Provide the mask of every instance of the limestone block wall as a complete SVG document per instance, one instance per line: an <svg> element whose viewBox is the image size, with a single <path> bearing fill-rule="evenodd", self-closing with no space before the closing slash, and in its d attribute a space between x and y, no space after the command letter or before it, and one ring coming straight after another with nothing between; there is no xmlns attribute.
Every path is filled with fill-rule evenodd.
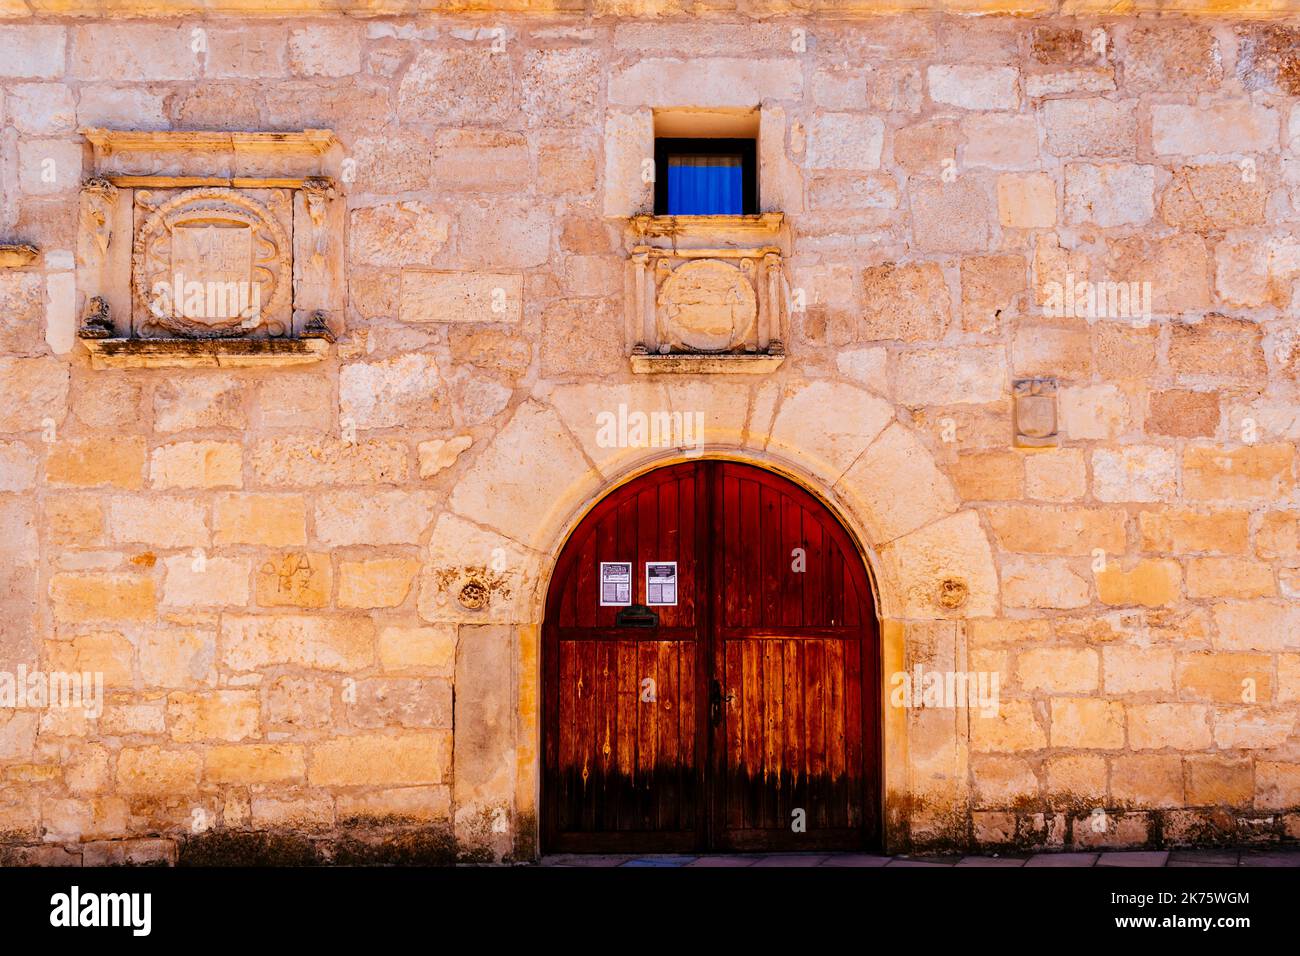
<svg viewBox="0 0 1300 956"><path fill-rule="evenodd" d="M40 254L0 274L0 673L101 672L103 709L0 705L0 841L6 861L529 859L537 852L539 623L550 568L567 532L606 489L680 453L679 449L603 447L596 415L619 408L704 413L706 451L776 467L828 500L858 539L878 588L886 675L923 670L997 673L1002 697L994 717L963 707L887 707L883 716L887 830L890 847L1127 845L1297 839L1300 828L1300 506L1296 484L1300 362L1300 22L1279 3L1135 5L1119 12L1169 9L1189 16L1109 16L1116 4L1011 3L918 5L886 17L862 3L797 15L781 5L738 9L565 4L540 13L390 9L198 16L99 19L96 10L8 1L0 5L0 242L34 243ZM91 167L84 129L333 130L343 145L347 308L342 333L325 361L288 369L94 369L75 338L78 192ZM793 297L784 364L769 375L633 375L624 339L625 206L639 202L627 134L656 107L763 106L762 193L786 218ZM1013 381L1054 378L1059 437L1045 448L1013 446ZM483 307L492 289L507 290L505 310Z"/></svg>

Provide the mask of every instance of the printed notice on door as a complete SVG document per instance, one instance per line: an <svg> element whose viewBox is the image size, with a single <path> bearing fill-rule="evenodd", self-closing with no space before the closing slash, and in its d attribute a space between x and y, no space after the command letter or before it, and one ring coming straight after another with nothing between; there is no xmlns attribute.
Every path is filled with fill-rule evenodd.
<svg viewBox="0 0 1300 956"><path fill-rule="evenodd" d="M646 562L646 582L647 606L677 604L677 562Z"/></svg>
<svg viewBox="0 0 1300 956"><path fill-rule="evenodd" d="M601 606L627 606L631 604L631 584L632 564L628 562L600 562Z"/></svg>

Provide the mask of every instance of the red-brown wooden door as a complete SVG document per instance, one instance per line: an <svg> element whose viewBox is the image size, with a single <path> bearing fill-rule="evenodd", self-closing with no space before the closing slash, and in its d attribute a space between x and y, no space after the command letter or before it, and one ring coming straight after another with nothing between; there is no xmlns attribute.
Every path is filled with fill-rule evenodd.
<svg viewBox="0 0 1300 956"><path fill-rule="evenodd" d="M874 610L864 567L849 537L824 505L785 478L751 466L707 459L658 469L612 492L579 524L559 557L548 594L543 644L544 708L543 845L547 851L669 852L720 849L788 850L869 847L879 842L879 675ZM658 607L655 627L621 626L618 606L600 606L600 562L631 562L631 602L646 604L645 563L677 561L678 604Z"/></svg>

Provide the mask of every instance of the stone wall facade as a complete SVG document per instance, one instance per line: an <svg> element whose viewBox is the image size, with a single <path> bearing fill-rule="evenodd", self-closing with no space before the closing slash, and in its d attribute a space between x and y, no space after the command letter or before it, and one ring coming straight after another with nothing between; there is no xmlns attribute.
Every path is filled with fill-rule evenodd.
<svg viewBox="0 0 1300 956"><path fill-rule="evenodd" d="M610 487L681 455L676 449L603 447L595 416L618 407L704 413L706 453L767 465L824 498L857 538L878 591L885 676L914 669L997 672L1003 696L996 717L958 708L884 709L885 827L890 848L1139 845L1300 839L1300 338L1300 20L1280 2L1209 16L1059 16L1057 4L912 4L913 13L853 18L708 4L617 4L535 13L331 15L99 19L0 3L0 241L35 245L0 271L0 670L103 673L103 713L39 706L0 708L0 839L7 862L532 859L538 850L539 626L550 570L568 531ZM292 367L95 368L75 332L83 311L80 193L97 162L82 130L333 131L338 141L344 303L325 359ZM650 212L642 166L655 109L760 108L761 209L784 214L784 362L763 374L634 374L625 319L632 214ZM1057 420L1040 443L1014 441L1020 380L1046 381ZM1127 312L1114 313L1116 283L1135 283ZM1035 16L961 16L981 8Z"/></svg>

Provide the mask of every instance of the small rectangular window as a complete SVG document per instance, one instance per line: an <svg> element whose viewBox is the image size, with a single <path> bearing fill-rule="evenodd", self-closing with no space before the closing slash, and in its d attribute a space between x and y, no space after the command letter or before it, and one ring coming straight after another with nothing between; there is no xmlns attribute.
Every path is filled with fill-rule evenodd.
<svg viewBox="0 0 1300 956"><path fill-rule="evenodd" d="M660 215L731 215L756 214L758 210L757 189L756 149L754 139L692 138L657 138L656 146L655 214Z"/></svg>

